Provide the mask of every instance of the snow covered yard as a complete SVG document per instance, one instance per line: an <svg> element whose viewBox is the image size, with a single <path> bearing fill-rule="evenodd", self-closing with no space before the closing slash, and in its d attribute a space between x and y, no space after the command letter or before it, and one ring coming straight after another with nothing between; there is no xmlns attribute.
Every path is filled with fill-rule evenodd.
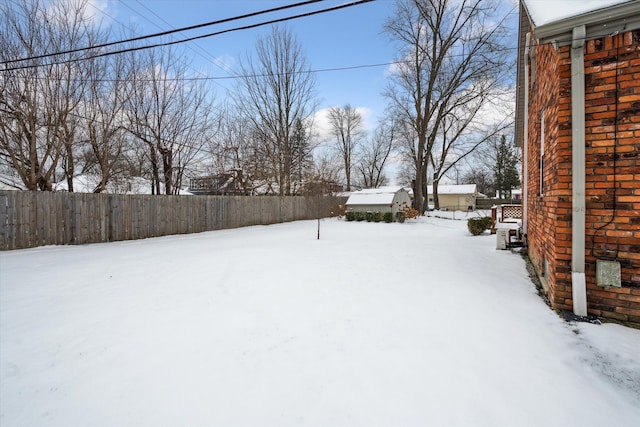
<svg viewBox="0 0 640 427"><path fill-rule="evenodd" d="M508 251L495 251L495 235L470 236L463 221L425 218L404 224L360 223L331 219L322 221L321 240L317 241L315 220L127 242L70 247L49 247L0 253L0 426L196 426L338 426L443 426L637 426L640 419L640 331L613 324L598 325L565 323L542 302L528 276L522 259Z"/></svg>

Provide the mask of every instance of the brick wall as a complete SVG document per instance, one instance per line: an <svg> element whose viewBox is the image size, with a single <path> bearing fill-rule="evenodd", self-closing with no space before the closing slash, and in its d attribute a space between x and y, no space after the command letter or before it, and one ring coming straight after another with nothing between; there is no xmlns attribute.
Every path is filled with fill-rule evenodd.
<svg viewBox="0 0 640 427"><path fill-rule="evenodd" d="M586 160L586 252L587 302L589 314L640 324L640 204L640 50L638 46L639 32L629 32L617 36L588 41L585 46ZM545 287L552 305L556 309L572 310L571 273L572 204L571 173L572 152L571 107L571 63L569 46L555 48L551 45L536 45L531 65L529 99L528 159L526 167L528 174L528 240L530 257ZM595 284L596 263L598 259L620 261L622 274L622 289L605 289ZM541 161L541 117L544 111L544 154Z"/></svg>
<svg viewBox="0 0 640 427"><path fill-rule="evenodd" d="M587 209L586 252L587 295L589 312L596 315L640 324L640 46L640 30L588 41L585 46L586 146L586 205ZM619 261L621 265L621 276L622 288L606 290L595 285L596 263L598 259Z"/></svg>
<svg viewBox="0 0 640 427"><path fill-rule="evenodd" d="M557 265L556 226L557 199L555 187L557 183L558 171L551 164L558 148L558 122L555 118L559 115L560 85L555 73L544 73L543 70L557 70L559 63L559 56L552 46L545 46L535 46L531 58L529 100L529 138L527 162L526 166L529 172L527 187L528 207L529 211L527 227L530 258L554 306L560 307L557 297L564 292L558 289L555 271ZM542 147L541 140L543 131L542 117L544 113L544 155L541 156ZM540 213L532 216L531 212ZM541 178L543 182L541 195ZM540 173L541 166L544 171Z"/></svg>

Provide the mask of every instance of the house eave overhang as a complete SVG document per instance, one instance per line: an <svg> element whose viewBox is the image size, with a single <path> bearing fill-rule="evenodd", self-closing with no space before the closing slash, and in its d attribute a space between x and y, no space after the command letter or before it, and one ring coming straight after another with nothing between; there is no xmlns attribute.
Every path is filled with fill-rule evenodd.
<svg viewBox="0 0 640 427"><path fill-rule="evenodd" d="M534 34L539 43L555 43L559 46L572 45L572 32L574 28L584 25L586 29L586 38L596 38L612 34L617 32L630 31L640 29L640 2L634 1L629 2L616 5L610 7L589 12L577 16L571 17L535 27Z"/></svg>

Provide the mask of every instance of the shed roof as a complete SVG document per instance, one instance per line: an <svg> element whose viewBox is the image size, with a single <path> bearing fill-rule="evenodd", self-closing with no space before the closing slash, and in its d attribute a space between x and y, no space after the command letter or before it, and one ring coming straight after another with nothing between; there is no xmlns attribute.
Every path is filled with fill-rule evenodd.
<svg viewBox="0 0 640 427"><path fill-rule="evenodd" d="M465 184L461 185L438 185L438 195L453 194L475 194L477 188L476 184ZM431 194L433 194L433 189L431 185L429 188Z"/></svg>
<svg viewBox="0 0 640 427"><path fill-rule="evenodd" d="M345 205L387 205L392 203L395 196L399 191L406 191L402 186L387 186L378 188L361 190L351 193Z"/></svg>

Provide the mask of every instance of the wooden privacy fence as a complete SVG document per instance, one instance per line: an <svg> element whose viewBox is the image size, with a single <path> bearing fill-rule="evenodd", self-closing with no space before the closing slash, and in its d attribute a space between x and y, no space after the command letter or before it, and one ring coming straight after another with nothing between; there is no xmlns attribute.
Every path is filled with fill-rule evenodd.
<svg viewBox="0 0 640 427"><path fill-rule="evenodd" d="M129 240L177 234L183 234L256 225L264 225L290 221L326 217L337 211L338 204L347 201L343 198L324 196L301 197L297 196L192 196L128 195L19 191L0 191L0 249L4 250L35 247L46 245L81 244Z"/></svg>
<svg viewBox="0 0 640 427"><path fill-rule="evenodd" d="M509 204L520 204L522 200L513 199L509 199L487 198L476 198L476 209L482 209L486 210L491 208L496 205Z"/></svg>

